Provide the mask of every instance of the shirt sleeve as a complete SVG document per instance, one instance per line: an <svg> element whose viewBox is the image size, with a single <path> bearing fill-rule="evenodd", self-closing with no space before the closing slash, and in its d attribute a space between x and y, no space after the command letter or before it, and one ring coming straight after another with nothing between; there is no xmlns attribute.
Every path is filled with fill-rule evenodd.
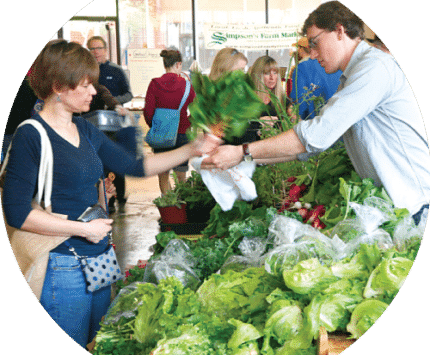
<svg viewBox="0 0 430 355"><path fill-rule="evenodd" d="M82 119L85 123L88 136L94 148L97 152L104 166L109 170L122 176L127 175L138 177L144 177L145 173L143 163L143 158L138 159L132 154L131 154L118 144L113 141L102 132L90 123Z"/></svg>
<svg viewBox="0 0 430 355"><path fill-rule="evenodd" d="M114 110L115 106L120 105L120 102L114 97L112 95L108 89L104 86L98 83L94 85L97 92L98 96L99 94L101 99L102 100L109 110Z"/></svg>
<svg viewBox="0 0 430 355"><path fill-rule="evenodd" d="M340 86L337 92L327 103L321 111L320 115L311 120L303 121L299 122L294 128L300 140L308 152L321 152L333 145L347 130L360 120L371 113L372 111L377 109L379 103L386 98L390 84L390 74L388 70L382 62L378 61L371 62L367 61L362 61L353 70L346 79L342 76Z"/></svg>
<svg viewBox="0 0 430 355"><path fill-rule="evenodd" d="M118 75L120 79L119 81L121 86L120 93L120 95L116 96L115 99L119 101L121 105L122 104L126 103L132 100L133 96L131 90L129 81L126 75L122 69L118 67Z"/></svg>
<svg viewBox="0 0 430 355"><path fill-rule="evenodd" d="M37 184L41 147L41 139L37 130L32 125L25 125L17 129L13 139L6 171L3 193L3 207L6 220L11 227L20 228L25 221L32 209L31 204L37 188Z"/></svg>

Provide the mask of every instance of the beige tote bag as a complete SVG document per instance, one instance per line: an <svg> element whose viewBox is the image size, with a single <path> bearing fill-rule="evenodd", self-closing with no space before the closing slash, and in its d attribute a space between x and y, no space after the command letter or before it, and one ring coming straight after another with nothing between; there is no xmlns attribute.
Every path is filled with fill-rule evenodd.
<svg viewBox="0 0 430 355"><path fill-rule="evenodd" d="M69 238L42 235L10 227L5 220L6 228L13 252L17 260L20 269L33 292L39 300L42 292L49 256L49 252ZM61 218L68 219L66 215L56 214L51 212L51 201L53 170L53 156L52 147L46 131L40 123L33 119L28 119L19 125L31 124L38 130L41 137L41 156L39 168L38 184L39 188L32 205L34 209L42 209L42 196L45 211ZM9 156L10 146L0 173L0 177L5 173L5 169Z"/></svg>

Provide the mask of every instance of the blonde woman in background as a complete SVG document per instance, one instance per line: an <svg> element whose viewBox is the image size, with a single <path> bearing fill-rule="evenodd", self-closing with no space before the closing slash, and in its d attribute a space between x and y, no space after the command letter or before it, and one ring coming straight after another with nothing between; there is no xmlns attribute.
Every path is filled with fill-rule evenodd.
<svg viewBox="0 0 430 355"><path fill-rule="evenodd" d="M216 55L212 64L210 72L208 77L212 80L217 81L223 74L237 70L245 71L245 69L248 63L248 60L244 54L233 48L228 47L220 50ZM242 137L234 137L226 142L230 144L237 145L255 140L255 135L254 131L250 126Z"/></svg>
<svg viewBox="0 0 430 355"><path fill-rule="evenodd" d="M220 78L224 73L230 72L236 70L245 70L248 60L244 54L233 48L228 47L220 50L216 55L212 64L209 76L210 80L216 80Z"/></svg>
<svg viewBox="0 0 430 355"><path fill-rule="evenodd" d="M278 63L271 56L262 56L257 59L252 66L249 71L251 78L255 85L257 94L266 106L265 110L261 114L261 119L265 121L272 126L278 121L278 113L277 108L281 112L288 109L291 103L291 102L287 97L282 86ZM253 141L260 139L260 131L262 127L261 122L252 122L248 130L254 130L255 138ZM280 101L276 102L271 101L273 96L274 96ZM291 114L290 109L287 113Z"/></svg>

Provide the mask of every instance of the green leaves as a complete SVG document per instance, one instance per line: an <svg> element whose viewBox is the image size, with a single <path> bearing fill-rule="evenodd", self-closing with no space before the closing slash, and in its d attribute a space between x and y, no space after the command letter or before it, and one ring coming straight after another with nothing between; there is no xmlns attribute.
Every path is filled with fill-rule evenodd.
<svg viewBox="0 0 430 355"><path fill-rule="evenodd" d="M330 283L336 280L336 278L328 267L322 265L315 257L311 259L305 260L300 262L290 270L286 269L283 273L283 276L286 286L298 294L308 294L318 292L325 288Z"/></svg>
<svg viewBox="0 0 430 355"><path fill-rule="evenodd" d="M180 205L184 203L177 191L171 190L169 190L163 195L154 199L153 202L157 207L164 207L175 206L179 208L182 206Z"/></svg>
<svg viewBox="0 0 430 355"><path fill-rule="evenodd" d="M372 272L364 290L364 298L370 298L385 295L392 297L397 294L400 288L403 284L412 266L413 262L407 258L399 257L394 258L384 259Z"/></svg>
<svg viewBox="0 0 430 355"><path fill-rule="evenodd" d="M249 124L249 120L259 117L264 105L254 91L254 85L249 75L239 70L234 72L225 73L222 77L215 81L210 80L207 76L200 73L193 74L193 87L196 93L196 97L191 105L189 105L191 126L187 134L191 139L195 138L200 129L206 132L211 132L211 127L221 122L224 122L224 139L229 139L242 136Z"/></svg>
<svg viewBox="0 0 430 355"><path fill-rule="evenodd" d="M363 335L376 321L384 312L389 305L379 300L365 300L356 307L352 313L350 322L347 326L347 331L351 334L353 338L357 339Z"/></svg>

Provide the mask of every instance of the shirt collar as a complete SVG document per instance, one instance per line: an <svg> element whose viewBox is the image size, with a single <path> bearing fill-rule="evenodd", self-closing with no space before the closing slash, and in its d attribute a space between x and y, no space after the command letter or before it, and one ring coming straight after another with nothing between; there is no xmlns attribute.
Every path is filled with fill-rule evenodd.
<svg viewBox="0 0 430 355"><path fill-rule="evenodd" d="M352 56L345 69L341 76L346 80L348 77L351 71L359 61L362 54L366 51L367 51L370 46L363 40L357 45L357 46L354 51Z"/></svg>

